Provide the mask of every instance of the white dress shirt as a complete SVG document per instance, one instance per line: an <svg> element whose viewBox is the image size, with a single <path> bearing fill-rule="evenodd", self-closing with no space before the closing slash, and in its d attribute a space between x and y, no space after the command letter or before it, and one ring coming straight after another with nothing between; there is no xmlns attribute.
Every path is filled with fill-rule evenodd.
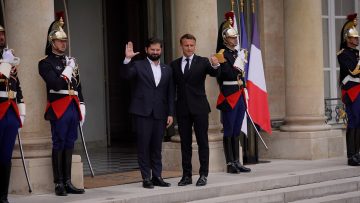
<svg viewBox="0 0 360 203"><path fill-rule="evenodd" d="M161 78L161 70L160 61L157 65L152 61L148 58L147 58L150 63L153 74L155 81L156 86L158 86L159 83Z"/></svg>
<svg viewBox="0 0 360 203"><path fill-rule="evenodd" d="M149 62L150 63L154 78L156 86L158 86L159 83L161 78L161 70L160 61L157 66L153 61L152 61L148 58L147 58ZM128 64L131 60L132 59L125 58L123 62L123 64Z"/></svg>

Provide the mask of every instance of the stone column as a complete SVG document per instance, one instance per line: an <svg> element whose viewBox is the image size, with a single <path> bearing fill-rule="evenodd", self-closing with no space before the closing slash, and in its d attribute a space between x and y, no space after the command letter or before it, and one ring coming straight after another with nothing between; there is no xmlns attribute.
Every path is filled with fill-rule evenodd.
<svg viewBox="0 0 360 203"><path fill-rule="evenodd" d="M33 188L33 193L42 193L53 192L54 187L53 183L51 163L51 139L49 122L45 121L43 116L46 105L46 91L45 84L40 76L38 72L38 61L45 56L44 52L48 28L51 23L54 19L54 2L47 0L34 0L30 1L16 0L5 0L6 32L7 42L10 48L14 49L16 55L21 58L21 63L18 69L18 73L20 80L26 106L26 117L25 122L21 130L21 134L25 158L30 180ZM10 193L27 194L28 190L19 151L18 144L14 150L12 163L13 163L11 178ZM80 157L74 158L80 164ZM76 184L81 186L78 180L76 180ZM73 164L76 169L79 164ZM75 174L75 179L79 178ZM81 168L81 176L82 174L82 166Z"/></svg>
<svg viewBox="0 0 360 203"><path fill-rule="evenodd" d="M215 52L217 40L217 33L218 29L217 20L217 1L201 0L194 1L192 0L184 0L180 1L172 1L173 7L173 34L174 32L173 43L175 50L174 59L183 55L179 44L179 40L182 35L186 33L192 34L197 38L196 47L196 54L201 56L208 57ZM215 78L207 77L206 82L206 92L212 111L209 116L209 136L210 158L210 164L209 169L211 172L224 171L225 161L222 144L222 135L220 132L221 127L219 111L215 108L218 94L218 86ZM173 143L165 143L164 150L164 161L165 168L170 169L177 170L181 169L180 137L177 135L172 138ZM194 134L193 136L193 154L192 159L194 172L198 172L199 164L197 146ZM166 154L170 151L169 150L176 153ZM174 164L174 155L177 161Z"/></svg>
<svg viewBox="0 0 360 203"><path fill-rule="evenodd" d="M217 22L217 1L201 0L197 1L189 0L184 0L182 1L173 1L175 10L173 23L174 27L174 46L176 50L174 57L175 58L182 56L182 52L179 44L179 40L182 35L186 33L192 34L197 38L196 47L196 54L204 57L208 57L215 53L217 38L218 27ZM218 86L214 77L207 77L206 82L206 92L212 111L209 116L209 121L210 129L216 128L220 128L220 113L215 107L218 94Z"/></svg>
<svg viewBox="0 0 360 203"><path fill-rule="evenodd" d="M286 111L285 124L279 128L283 132L275 131L273 136L270 137L270 150L264 155L275 158L312 159L325 158L342 155L342 147L341 131L337 130L331 130L331 126L325 124L324 105L324 90L323 57L321 7L321 1L303 0L304 1L284 0L284 8L285 62ZM266 1L263 1L263 9L268 11L268 13L276 13L277 10L268 10L274 7L266 7Z"/></svg>

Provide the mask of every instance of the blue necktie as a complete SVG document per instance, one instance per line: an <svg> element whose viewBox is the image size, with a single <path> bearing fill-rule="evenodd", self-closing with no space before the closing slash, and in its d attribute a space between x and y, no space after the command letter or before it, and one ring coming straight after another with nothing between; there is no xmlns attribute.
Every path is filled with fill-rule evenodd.
<svg viewBox="0 0 360 203"><path fill-rule="evenodd" d="M186 60L186 64L184 70L184 76L187 72L188 74L189 68L190 62L189 64L190 59L188 58L184 59Z"/></svg>

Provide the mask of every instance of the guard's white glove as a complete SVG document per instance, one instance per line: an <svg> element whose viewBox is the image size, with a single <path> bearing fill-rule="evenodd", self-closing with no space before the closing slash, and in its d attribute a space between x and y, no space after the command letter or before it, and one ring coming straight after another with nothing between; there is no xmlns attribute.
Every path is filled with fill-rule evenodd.
<svg viewBox="0 0 360 203"><path fill-rule="evenodd" d="M3 51L2 60L3 62L11 64L12 66L16 66L20 64L20 59L19 57L15 57L13 54L12 50L10 49L4 49Z"/></svg>
<svg viewBox="0 0 360 203"><path fill-rule="evenodd" d="M66 55L66 66L71 66L69 67L75 68L76 63L75 62L75 58L71 57L67 57Z"/></svg>
<svg viewBox="0 0 360 203"><path fill-rule="evenodd" d="M238 55L235 61L233 66L239 70L244 71L245 67L245 64L248 63L247 58L247 51L244 49L242 49L238 54Z"/></svg>
<svg viewBox="0 0 360 203"><path fill-rule="evenodd" d="M11 64L5 62L1 62L0 65L0 73L2 74L7 78L9 78L10 74L10 73L12 66Z"/></svg>
<svg viewBox="0 0 360 203"><path fill-rule="evenodd" d="M14 56L11 49L4 49L3 52L2 57L3 61L9 63L14 60L15 57Z"/></svg>
<svg viewBox="0 0 360 203"><path fill-rule="evenodd" d="M20 115L21 124L23 125L25 120L25 115Z"/></svg>
<svg viewBox="0 0 360 203"><path fill-rule="evenodd" d="M72 76L72 75L74 67L75 67L75 62L74 58L71 57L67 57L66 55L66 66L62 73L62 75L66 76L70 81Z"/></svg>
<svg viewBox="0 0 360 203"><path fill-rule="evenodd" d="M244 93L246 105L247 109L248 107L248 102L249 98L247 88L244 88Z"/></svg>
<svg viewBox="0 0 360 203"><path fill-rule="evenodd" d="M73 71L73 68L69 66L66 66L62 73L62 75L63 75L67 77L67 79L71 80L72 75Z"/></svg>
<svg viewBox="0 0 360 203"><path fill-rule="evenodd" d="M21 121L22 126L23 125L25 120L26 112L26 107L25 103L19 103L17 104L18 108Z"/></svg>
<svg viewBox="0 0 360 203"><path fill-rule="evenodd" d="M80 122L80 124L82 127L85 121L86 111L85 104L80 104L80 108L82 119Z"/></svg>
<svg viewBox="0 0 360 203"><path fill-rule="evenodd" d="M360 65L360 59L357 64L358 65Z"/></svg>

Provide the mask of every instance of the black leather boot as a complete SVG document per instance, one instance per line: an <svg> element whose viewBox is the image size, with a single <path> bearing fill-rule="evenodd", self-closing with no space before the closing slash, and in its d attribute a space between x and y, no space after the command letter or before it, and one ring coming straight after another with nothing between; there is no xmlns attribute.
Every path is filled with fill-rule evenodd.
<svg viewBox="0 0 360 203"><path fill-rule="evenodd" d="M240 136L233 136L232 139L232 147L234 159L234 164L239 171L242 172L250 172L251 170L251 169L246 167L241 164L239 160L240 160L239 157L240 151L239 153L240 145Z"/></svg>
<svg viewBox="0 0 360 203"><path fill-rule="evenodd" d="M360 166L360 128L357 128L355 129L354 142L355 156L357 159L359 163Z"/></svg>
<svg viewBox="0 0 360 203"><path fill-rule="evenodd" d="M85 193L85 190L76 188L71 182L71 175L72 159L73 149L68 149L64 150L63 158L64 168L63 166L64 178L64 183L65 189L67 193L76 194L81 194Z"/></svg>
<svg viewBox="0 0 360 203"><path fill-rule="evenodd" d="M58 196L67 196L67 193L64 186L63 181L63 150L53 150L52 153L52 162L53 172L55 187L55 194Z"/></svg>
<svg viewBox="0 0 360 203"><path fill-rule="evenodd" d="M9 203L8 200L8 193L9 185L11 170L11 163L8 165L0 165L0 181L0 203Z"/></svg>
<svg viewBox="0 0 360 203"><path fill-rule="evenodd" d="M355 128L347 128L346 133L346 143L347 149L348 165L353 166L360 166L360 161L358 153L359 153L359 144L355 142L360 140L357 137L357 129ZM359 131L360 133L360 130Z"/></svg>
<svg viewBox="0 0 360 203"><path fill-rule="evenodd" d="M226 160L227 166L227 173L233 173L237 174L241 172L236 168L236 167L234 163L234 158L232 148L231 137L228 137L224 136L223 139L224 152Z"/></svg>

